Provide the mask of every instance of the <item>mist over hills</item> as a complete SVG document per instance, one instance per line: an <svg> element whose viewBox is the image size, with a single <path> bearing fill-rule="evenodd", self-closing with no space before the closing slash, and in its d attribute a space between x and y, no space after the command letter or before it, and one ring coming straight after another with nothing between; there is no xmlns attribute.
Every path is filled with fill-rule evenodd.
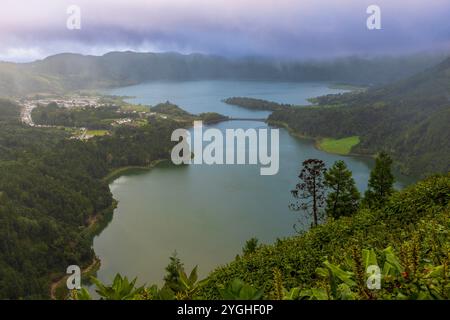
<svg viewBox="0 0 450 320"><path fill-rule="evenodd" d="M253 57L234 59L217 56L198 54L183 55L178 53L141 53L129 52L113 52L100 56L90 56L67 53L58 54L30 63L18 63L0 62L0 96L14 96L39 92L51 92L60 93L71 90L105 88L130 85L151 81L166 80L174 81L181 80L207 80L218 79L241 80L307 81L344 82L358 84L381 84L405 78L436 64L445 58L440 54L420 54L398 57L376 57L372 58L354 57L338 58L331 60L288 61Z"/></svg>
<svg viewBox="0 0 450 320"><path fill-rule="evenodd" d="M389 152L394 158L405 173L417 176L425 176L433 173L450 171L450 145L450 57L446 60L411 77L389 84L372 88L362 93L351 93L325 96L318 98L319 106L311 108L298 108L290 110L276 111L269 117L269 121L286 123L290 128L304 135L316 137L335 137L339 138L356 135L360 136L362 142L353 148L353 152L372 155L382 150Z"/></svg>
<svg viewBox="0 0 450 320"><path fill-rule="evenodd" d="M201 54L113 52L100 56L88 56L66 53L56 55L34 62L21 64L0 62L0 96L19 96L35 93L62 93L85 89L91 90L136 84L153 81L202 80L218 79L239 80L308 81L337 82L372 85L366 92L320 97L318 107L274 113L269 119L287 123L292 129L302 134L315 137L345 137L355 135L361 136L361 143L353 149L356 153L373 154L383 149L390 153L401 163L405 172L415 175L448 171L449 145L450 135L448 125L450 121L450 58L446 58L441 54L421 54L398 57L376 57L372 58L350 57L324 61L280 61L255 57L235 59Z"/></svg>

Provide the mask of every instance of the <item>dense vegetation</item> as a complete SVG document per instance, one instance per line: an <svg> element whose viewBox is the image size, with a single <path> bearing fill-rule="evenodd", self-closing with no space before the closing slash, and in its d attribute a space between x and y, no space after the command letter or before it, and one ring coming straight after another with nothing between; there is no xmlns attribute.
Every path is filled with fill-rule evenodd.
<svg viewBox="0 0 450 320"><path fill-rule="evenodd" d="M399 280L397 290L382 284L382 290L374 292L375 296L381 298L403 298L395 294L402 290L406 298L418 298L407 293L409 286L414 286L419 278L422 283L428 279L433 286L431 274L440 265L440 283L446 291L442 293L443 297L449 298L449 250L450 240L448 231L449 225L450 176L435 176L392 195L386 205L380 209L362 209L352 216L331 220L297 237L280 240L274 245L262 246L253 254L242 257L224 267L219 268L208 277L210 284L203 289L203 297L214 298L220 297L217 287L235 278L239 278L259 288L264 288L268 297L275 288L273 273L274 269L280 270L283 286L289 290L296 287L307 288L329 288L328 277L322 278L315 271L326 261L334 265L345 265L344 270L352 272L344 275L351 278L355 276L355 269L362 262L361 255L363 249L373 250L380 257L387 247L391 247L400 261L400 266L392 278L385 278L384 281L394 282ZM412 268L415 273L403 274ZM415 261L410 261L412 254ZM363 276L367 277L363 268ZM444 268L445 274L441 273ZM355 295L360 298L366 297Z"/></svg>
<svg viewBox="0 0 450 320"><path fill-rule="evenodd" d="M151 109L152 112L155 112L172 117L172 118L182 122L186 122L190 124L195 120L201 120L206 124L215 123L228 120L228 117L215 112L211 112L201 113L198 115L194 115L187 112L181 108L177 105L173 104L168 101L164 102L166 103L161 103L154 106Z"/></svg>
<svg viewBox="0 0 450 320"><path fill-rule="evenodd" d="M440 64L426 71L408 79L386 86L370 89L366 92L341 94L324 96L317 99L319 106L304 108L294 108L275 111L269 118L269 122L286 125L295 132L301 135L319 138L344 138L352 136L359 136L361 142L352 148L352 152L371 155L383 149L389 152L400 167L405 173L420 176L425 176L431 173L440 172L444 173L450 171L450 143L450 128L448 124L450 120L450 58Z"/></svg>
<svg viewBox="0 0 450 320"><path fill-rule="evenodd" d="M147 166L155 160L169 158L171 149L170 134L179 125L171 120L155 119L148 125L137 128L133 127L121 127L116 129L111 136L100 137L84 142L71 139L64 129L26 127L18 122L19 112L18 106L8 100L0 100L0 298L35 298L48 297L50 280L61 275L68 265L75 264L85 266L91 262L94 254L91 248L93 234L95 227L92 222L106 220L114 204L107 182L103 178L114 169L126 166Z"/></svg>
<svg viewBox="0 0 450 320"><path fill-rule="evenodd" d="M280 104L275 102L267 101L259 99L243 97L232 97L224 100L225 104L235 105L244 108L254 110L265 110L269 111L282 110L293 106L286 104Z"/></svg>
<svg viewBox="0 0 450 320"><path fill-rule="evenodd" d="M93 108L94 107L72 108L72 109L60 107L55 103L51 103L45 106L41 105L33 109L32 116L34 122L39 125L60 126L71 128L86 128L91 130L88 133L95 135L103 135L106 130L112 130L117 124L117 120L122 119L129 119L128 125L133 126L140 126L158 119L170 119L180 122L180 125L190 125L195 120L201 120L206 124L229 120L228 117L222 115L214 112L202 113L197 116L189 113L182 109L178 106L167 101L167 102L158 104L150 108L142 108L142 112L137 113L136 106L130 108L115 105L115 104ZM154 116L156 112L158 116Z"/></svg>
<svg viewBox="0 0 450 320"><path fill-rule="evenodd" d="M167 101L168 102L158 104L151 108L151 111L173 116L180 117L192 117L192 115L178 106Z"/></svg>
<svg viewBox="0 0 450 320"><path fill-rule="evenodd" d="M200 113L197 117L201 120L206 124L211 124L223 121L225 121L229 120L229 117L223 115L215 112L208 112L204 113Z"/></svg>
<svg viewBox="0 0 450 320"><path fill-rule="evenodd" d="M125 115L120 111L120 107L114 106L104 106L95 108L89 107L71 109L60 107L55 103L51 103L46 106L39 106L32 111L32 115L33 121L37 124L56 126L75 127L79 128L83 127L96 130L106 129L110 129L112 121L123 118L137 118L138 114L130 112Z"/></svg>
<svg viewBox="0 0 450 320"><path fill-rule="evenodd" d="M173 53L154 53L112 52L101 56L85 56L77 54L58 54L39 61L23 64L0 62L0 96L20 95L41 92L62 93L75 90L123 86L158 80L205 80L218 79L241 80L308 81L347 82L369 84L394 81L409 76L437 63L443 57L439 55L415 55L403 57L360 58L356 57L343 58L327 61L283 61L259 58L228 59L221 57L197 54L185 55Z"/></svg>

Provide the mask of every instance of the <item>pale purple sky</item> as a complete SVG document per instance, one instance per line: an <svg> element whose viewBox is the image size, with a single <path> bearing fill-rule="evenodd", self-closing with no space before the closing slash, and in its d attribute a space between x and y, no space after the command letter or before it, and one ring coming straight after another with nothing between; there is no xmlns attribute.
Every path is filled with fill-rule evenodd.
<svg viewBox="0 0 450 320"><path fill-rule="evenodd" d="M29 61L62 52L73 52L98 55L113 50L197 52L233 56L264 56L286 58L303 58L354 55L395 54L421 51L450 50L450 0L224 0L2 0L0 12L0 60ZM366 25L366 7L376 3L381 9L382 30L367 30ZM73 4L81 8L81 30L66 29L67 7Z"/></svg>

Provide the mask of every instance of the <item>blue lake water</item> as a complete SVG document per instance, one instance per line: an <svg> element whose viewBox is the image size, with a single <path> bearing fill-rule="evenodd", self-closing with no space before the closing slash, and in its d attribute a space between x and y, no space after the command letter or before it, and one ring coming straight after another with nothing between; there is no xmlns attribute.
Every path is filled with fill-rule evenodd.
<svg viewBox="0 0 450 320"><path fill-rule="evenodd" d="M271 82L257 81L218 81L159 82L144 84L120 88L108 91L111 94L129 96L134 96L129 102L153 105L167 101L177 104L187 111L196 114L204 112L216 112L233 117L267 117L271 112L249 110L238 107L225 104L222 100L233 96L257 98L282 103L298 105L302 105L309 104L308 98L315 97L331 93L336 93L343 92L343 90L331 89L326 85L322 83Z"/></svg>
<svg viewBox="0 0 450 320"><path fill-rule="evenodd" d="M325 153L314 148L314 142L293 137L285 129L280 129L280 169L276 176L260 176L258 165L194 165L179 167L166 163L147 172L122 176L113 182L110 186L114 196L119 202L112 221L94 241L94 250L103 263L97 275L100 279L109 283L117 272L133 278L138 277L140 283L161 283L169 256L176 250L188 270L198 264L200 276L205 276L217 266L231 261L240 252L246 240L255 236L263 243L271 243L278 238L295 234L293 225L302 216L289 210L288 206L291 200L290 190L295 186L301 162L308 158L320 158L330 165L336 160L343 159L351 170L359 190L364 193L373 163L372 159L340 156ZM322 83L296 83L233 81L194 81L190 82L157 82L109 90L109 94L134 96L130 102L152 105L169 100L193 114L212 111L235 117L265 117L270 113L263 111L252 111L224 104L221 100L234 96L243 96L299 105L307 104L307 98L341 91L333 89ZM223 131L227 129L267 128L266 123L250 121L229 121L212 126ZM305 226L309 224L308 220L302 219Z"/></svg>

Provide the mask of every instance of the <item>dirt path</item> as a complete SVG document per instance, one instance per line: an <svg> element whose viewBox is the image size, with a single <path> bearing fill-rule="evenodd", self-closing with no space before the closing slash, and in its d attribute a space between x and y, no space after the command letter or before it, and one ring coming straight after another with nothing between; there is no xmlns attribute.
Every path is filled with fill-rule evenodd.
<svg viewBox="0 0 450 320"><path fill-rule="evenodd" d="M52 283L50 287L50 298L53 300L57 300L56 294L56 290L60 287L64 286L67 279L69 275L66 275L61 278L53 282ZM100 265L100 259L97 257L95 257L90 265L89 265L81 271L83 275L84 274L88 273L94 269L99 263Z"/></svg>
<svg viewBox="0 0 450 320"><path fill-rule="evenodd" d="M50 297L52 300L56 300L56 289L64 285L67 280L68 276L69 275L66 275L61 278L51 283L50 288ZM95 257L90 265L83 269L81 270L82 274L85 274L91 271L100 261L98 257ZM99 219L99 215L97 214L92 216L88 218L86 229L88 229L92 227L97 223Z"/></svg>

